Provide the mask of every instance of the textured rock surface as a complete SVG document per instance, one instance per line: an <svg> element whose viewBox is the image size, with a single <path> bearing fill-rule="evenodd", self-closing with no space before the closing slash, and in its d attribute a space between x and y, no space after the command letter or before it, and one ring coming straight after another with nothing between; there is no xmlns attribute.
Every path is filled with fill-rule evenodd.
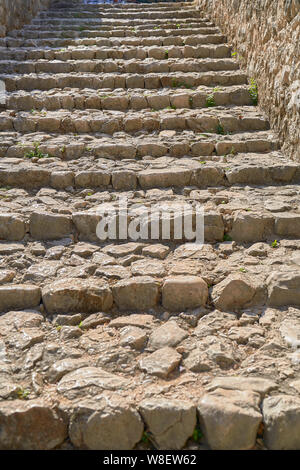
<svg viewBox="0 0 300 470"><path fill-rule="evenodd" d="M69 430L70 439L77 448L95 450L131 450L141 439L144 427L140 416L133 405L120 400L109 400L101 399L96 402L90 401L84 401L77 406L71 415Z"/></svg>
<svg viewBox="0 0 300 470"><path fill-rule="evenodd" d="M47 8L50 4L52 0L26 0L26 2L23 0L0 0L0 37L5 36L6 32L16 28L21 28L24 24L28 23L37 12L44 8Z"/></svg>
<svg viewBox="0 0 300 470"><path fill-rule="evenodd" d="M300 401L299 397L284 395L269 397L264 400L262 408L265 426L264 436L265 442L268 448L274 450L299 450L300 446Z"/></svg>
<svg viewBox="0 0 300 470"><path fill-rule="evenodd" d="M189 2L91 4L59 0L21 29L10 30L0 41L0 76L7 90L0 108L0 447L77 449L226 448L260 449L274 446L297 447L300 376L300 327L299 290L300 244L300 164L285 157L265 115L252 103L246 74L225 37L206 15ZM204 243L199 245L196 230L199 204L204 211ZM24 1L28 12L23 19L27 21L32 12L32 0ZM191 224L187 227L181 216L183 207ZM116 233L100 232L106 222ZM280 400L268 408L268 399L279 396ZM235 16L224 27L229 28L238 21ZM19 10L15 14L15 26L19 28ZM265 419L259 412L265 399ZM11 2L11 12L21 2ZM127 215L117 211L127 205ZM262 32L266 17L261 15Z"/></svg>
<svg viewBox="0 0 300 470"><path fill-rule="evenodd" d="M149 399L140 403L139 409L146 424L147 429L151 434L158 448L165 449L181 449L185 444L187 440L193 433L196 423L196 407L191 404L191 403L179 400L165 400L161 398Z"/></svg>
<svg viewBox="0 0 300 470"><path fill-rule="evenodd" d="M279 134L283 148L294 159L300 160L300 77L299 73L300 67L299 42L300 28L300 5L299 0L254 0L250 2L246 0L237 1L227 0L196 0L197 6L206 10L227 36L238 56L239 61L247 68L249 75L257 81L259 89L259 104L268 114L271 124Z"/></svg>
<svg viewBox="0 0 300 470"><path fill-rule="evenodd" d="M225 390L220 388L213 392L202 397L198 407L201 425L211 449L226 450L242 450L251 449L254 445L258 428L262 418L259 408L260 399L258 394L248 391L241 391Z"/></svg>
<svg viewBox="0 0 300 470"><path fill-rule="evenodd" d="M0 403L0 449L5 450L21 449L24 450L49 450L54 448L61 444L67 437L67 422L63 413L56 407L52 407L38 400L27 403L19 401Z"/></svg>

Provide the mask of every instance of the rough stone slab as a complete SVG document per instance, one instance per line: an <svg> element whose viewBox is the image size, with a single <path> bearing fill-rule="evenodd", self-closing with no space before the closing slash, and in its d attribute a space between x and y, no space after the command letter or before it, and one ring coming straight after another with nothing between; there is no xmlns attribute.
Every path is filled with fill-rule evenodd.
<svg viewBox="0 0 300 470"><path fill-rule="evenodd" d="M144 426L140 416L133 405L117 397L111 400L100 399L96 401L86 400L75 407L70 419L69 434L72 443L79 449L102 450L130 450L141 440L143 432Z"/></svg>
<svg viewBox="0 0 300 470"><path fill-rule="evenodd" d="M41 291L39 287L34 285L20 284L10 285L0 286L0 311L5 311L11 309L24 309L37 307L39 305L41 298Z"/></svg>
<svg viewBox="0 0 300 470"><path fill-rule="evenodd" d="M159 349L165 347L173 347L175 346L185 339L188 335L187 331L186 331L179 327L175 321L170 320L154 330L151 334L149 338L148 349L154 349L152 350Z"/></svg>
<svg viewBox="0 0 300 470"><path fill-rule="evenodd" d="M250 305L254 298L256 293L256 287L253 281L249 276L237 273L230 275L215 286L212 291L212 299L216 308L225 311L234 311Z"/></svg>
<svg viewBox="0 0 300 470"><path fill-rule="evenodd" d="M263 402L262 409L265 427L264 432L264 442L269 450L300 450L300 397L289 395L280 395L266 398Z"/></svg>
<svg viewBox="0 0 300 470"><path fill-rule="evenodd" d="M177 311L196 308L205 305L208 297L208 288L206 283L201 277L193 276L174 276L166 279L163 285L162 292L162 305L168 310L173 311Z"/></svg>
<svg viewBox="0 0 300 470"><path fill-rule="evenodd" d="M270 306L277 307L289 305L300 305L300 275L299 271L295 271L285 272L275 272L271 274L267 280L269 303Z"/></svg>
<svg viewBox="0 0 300 470"><path fill-rule="evenodd" d="M19 400L0 403L0 449L5 450L49 450L55 448L67 438L67 422L63 413L56 407L47 404L40 400L32 400L28 402L23 402Z"/></svg>
<svg viewBox="0 0 300 470"><path fill-rule="evenodd" d="M66 374L59 382L57 386L57 391L67 397L71 399L88 395L95 395L99 393L103 390L117 390L127 386L128 380L122 378L122 377L115 375L96 367L84 367Z"/></svg>
<svg viewBox="0 0 300 470"><path fill-rule="evenodd" d="M33 212L30 217L30 233L32 237L38 240L50 240L63 238L69 236L72 232L72 222L71 218L65 215L43 213Z"/></svg>
<svg viewBox="0 0 300 470"><path fill-rule="evenodd" d="M112 305L112 295L108 284L102 281L93 281L74 279L69 279L52 282L53 283L43 288L42 293L42 297L45 308L48 313L52 313L63 314L84 312L89 313L93 313L101 311L108 311Z"/></svg>
<svg viewBox="0 0 300 470"><path fill-rule="evenodd" d="M23 239L25 235L26 231L26 226L24 221L19 214L10 214L0 213L0 239L12 241L19 241Z"/></svg>
<svg viewBox="0 0 300 470"><path fill-rule="evenodd" d="M211 382L207 388L208 391L213 391L219 388L230 390L250 391L258 393L262 396L273 390L277 388L277 384L271 380L257 377L229 376L224 377L217 377Z"/></svg>
<svg viewBox="0 0 300 470"><path fill-rule="evenodd" d="M172 449L177 450L182 448L188 439L192 435L196 425L196 408L193 404L183 400L168 399L160 398L144 399L139 405L139 410L147 427L147 430L150 432L157 447L161 449Z"/></svg>
<svg viewBox="0 0 300 470"><path fill-rule="evenodd" d="M169 347L165 347L160 349L159 349L154 352L146 357L145 357L139 361L139 365L142 370L144 370L149 374L159 376L157 377L167 378L170 373L178 366L181 360L181 355L173 349Z"/></svg>
<svg viewBox="0 0 300 470"><path fill-rule="evenodd" d="M213 392L206 394L200 400L198 407L200 422L200 426L211 449L222 450L247 450L253 448L256 440L257 431L262 419L259 407L260 401L260 395L251 391L227 390L219 388Z"/></svg>
<svg viewBox="0 0 300 470"><path fill-rule="evenodd" d="M115 302L120 310L149 310L157 305L159 298L159 285L153 278L149 277L137 276L138 277L117 282L112 288L113 297Z"/></svg>

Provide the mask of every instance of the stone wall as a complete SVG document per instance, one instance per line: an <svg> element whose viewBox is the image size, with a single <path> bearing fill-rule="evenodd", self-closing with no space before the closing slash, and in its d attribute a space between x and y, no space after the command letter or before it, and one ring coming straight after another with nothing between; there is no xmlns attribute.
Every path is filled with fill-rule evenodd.
<svg viewBox="0 0 300 470"><path fill-rule="evenodd" d="M42 9L48 7L52 0L0 0L0 37L4 37L8 31L21 28L24 24L29 23L34 16Z"/></svg>
<svg viewBox="0 0 300 470"><path fill-rule="evenodd" d="M300 160L300 0L195 0L200 9L205 9L211 18L227 36L232 45L242 66L247 68L249 76L257 81L259 93L259 106L267 113L272 127L279 135L283 150L294 160Z"/></svg>

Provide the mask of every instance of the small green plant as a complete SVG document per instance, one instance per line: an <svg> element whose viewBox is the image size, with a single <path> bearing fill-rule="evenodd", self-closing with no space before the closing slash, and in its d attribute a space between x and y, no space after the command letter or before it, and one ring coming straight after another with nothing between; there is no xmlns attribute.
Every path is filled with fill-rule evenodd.
<svg viewBox="0 0 300 470"><path fill-rule="evenodd" d="M81 328L82 326L82 321L78 324L78 328Z"/></svg>
<svg viewBox="0 0 300 470"><path fill-rule="evenodd" d="M219 123L216 128L216 133L220 135L224 135L225 133L223 126Z"/></svg>
<svg viewBox="0 0 300 470"><path fill-rule="evenodd" d="M244 268L242 266L239 270L240 272L245 273L248 271Z"/></svg>
<svg viewBox="0 0 300 470"><path fill-rule="evenodd" d="M279 242L275 239L271 244L272 248L277 248L279 246Z"/></svg>
<svg viewBox="0 0 300 470"><path fill-rule="evenodd" d="M233 57L235 57L237 54L237 52L232 52L231 55Z"/></svg>
<svg viewBox="0 0 300 470"><path fill-rule="evenodd" d="M169 52L167 49L165 52L165 59L168 59L169 57Z"/></svg>
<svg viewBox="0 0 300 470"><path fill-rule="evenodd" d="M149 443L149 434L145 431L144 430L142 437L142 442L143 442L147 444Z"/></svg>
<svg viewBox="0 0 300 470"><path fill-rule="evenodd" d="M17 394L19 399L25 400L29 398L30 391L26 389L21 388L21 389L18 390Z"/></svg>
<svg viewBox="0 0 300 470"><path fill-rule="evenodd" d="M232 241L232 239L229 234L225 233L223 237L223 241Z"/></svg>
<svg viewBox="0 0 300 470"><path fill-rule="evenodd" d="M33 158L41 159L42 158L50 158L50 156L51 155L42 153L39 148L39 142L35 142L34 145L34 150L28 151L30 152L25 153L24 158L32 159Z"/></svg>
<svg viewBox="0 0 300 470"><path fill-rule="evenodd" d="M214 96L215 95L211 94L207 96L206 101L206 107L212 107L216 106L215 99L214 100Z"/></svg>
<svg viewBox="0 0 300 470"><path fill-rule="evenodd" d="M198 425L197 425L194 430L193 432L192 439L196 442L198 442L203 436L203 434L201 430Z"/></svg>
<svg viewBox="0 0 300 470"><path fill-rule="evenodd" d="M252 78L250 80L250 85L248 90L253 104L255 106L257 106L258 102L258 90L256 81Z"/></svg>

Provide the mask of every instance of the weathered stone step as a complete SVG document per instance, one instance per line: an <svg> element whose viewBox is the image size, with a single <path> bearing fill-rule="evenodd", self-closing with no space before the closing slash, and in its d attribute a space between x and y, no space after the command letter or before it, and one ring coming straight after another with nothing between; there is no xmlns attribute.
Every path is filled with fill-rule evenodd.
<svg viewBox="0 0 300 470"><path fill-rule="evenodd" d="M8 33L8 38L18 38L34 40L35 39L41 39L54 38L54 42L60 39L102 38L100 37L129 37L146 38L158 36L184 37L197 34L208 35L214 35L219 33L219 29L215 27L205 27L201 28L197 27L193 28L192 27L176 29L171 29L159 28L152 31L144 30L123 29L120 25L119 29L111 29L107 31L103 30L88 30L80 31L66 30L62 31L56 30L52 31L52 30L47 31L13 30Z"/></svg>
<svg viewBox="0 0 300 470"><path fill-rule="evenodd" d="M66 8L57 8L51 7L47 10L41 11L38 16L42 17L53 14L57 15L66 15L70 13L74 14L79 18L81 13L87 14L88 13L94 15L95 12L116 11L116 12L124 10L125 14L127 12L153 11L159 10L162 11L176 11L186 7L186 2L159 2L155 3L151 2L142 2L140 3L134 3L114 4L114 5L102 3L96 4L78 4L72 5L71 10Z"/></svg>
<svg viewBox="0 0 300 470"><path fill-rule="evenodd" d="M215 106L229 106L233 105L244 106L248 106L252 104L252 100L247 85L236 86L220 87L216 88L202 87L198 90L179 89L163 89L163 93L152 90L145 91L136 89L134 95L125 91L120 91L116 97L112 89L104 90L101 94L89 89L73 89L69 91L60 90L53 94L52 90L43 92L41 91L28 92L22 91L7 93L5 107L9 109L29 111L34 110L39 111L43 110L74 109L87 109L126 110L131 109L136 111L149 108L152 109L164 109L170 107L178 109L185 108L207 108L208 96L213 96Z"/></svg>
<svg viewBox="0 0 300 470"><path fill-rule="evenodd" d="M137 112L129 111L125 113L121 111L75 111L71 112L67 110L40 112L20 112L11 117L11 112L7 111L0 113L0 131L14 131L25 133L45 132L60 133L97 133L114 134L118 132L125 132L129 134L146 131L151 132L170 131L168 130L180 131L189 130L200 133L208 133L224 135L234 133L261 131L268 130L270 126L267 118L263 117L251 107L236 107L238 108L223 109L187 110L164 109L160 111L145 111L142 116Z"/></svg>
<svg viewBox="0 0 300 470"><path fill-rule="evenodd" d="M72 186L86 188L94 187L105 188L123 189L128 190L138 188L145 190L155 188L183 188L187 186L193 186L197 188L206 188L218 186L228 187L234 185L257 184L288 184L300 181L300 169L299 164L288 161L278 153L260 154L248 154L228 155L216 161L199 158L182 158L178 160L173 157L161 157L154 160L147 158L137 161L124 156L120 162L120 151L117 146L112 149L108 145L103 143L103 149L99 149L102 156L97 160L92 155L82 154L80 147L74 147L73 153L81 151L81 159L63 162L58 159L32 154L32 162L28 157L23 161L13 157L2 160L0 168L0 183L3 187L40 188L46 186L65 189ZM106 157L104 152L109 153L113 150L118 155L115 161ZM123 146L123 151L129 153L130 146ZM39 152L43 151L44 146L40 145ZM64 156L65 151L62 146L61 151ZM141 146L140 151L147 150ZM12 169L12 163L16 164ZM117 171L117 177L113 176ZM274 157L278 158L274 162Z"/></svg>
<svg viewBox="0 0 300 470"><path fill-rule="evenodd" d="M134 59L129 61L118 60L118 62L113 62L109 59L99 60L83 60L63 61L59 60L51 61L46 60L21 62L17 61L0 61L0 73L13 74L48 73L56 74L59 73L116 73L120 74L129 73L143 74L156 73L165 73L180 72L189 73L194 72L199 73L213 71L226 71L239 70L239 64L231 58L190 60L186 61L176 58L172 59L166 58L162 61L153 60L143 61ZM164 53L168 56L168 52Z"/></svg>
<svg viewBox="0 0 300 470"><path fill-rule="evenodd" d="M13 49L1 48L0 52L2 61L14 60L17 61L28 61L44 59L47 60L58 60L62 61L75 60L114 59L130 60L134 59L143 60L148 58L163 59L174 58L178 59L191 58L203 59L204 58L224 58L231 57L231 47L227 45L220 45L180 46L154 46L150 47L144 46L143 48L135 46L123 46L119 48L110 47L84 46L63 48L61 49L27 49L23 48Z"/></svg>
<svg viewBox="0 0 300 470"><path fill-rule="evenodd" d="M157 189L138 190L132 186L131 190L115 192L109 187L105 192L99 187L95 188L92 184L83 188L75 183L65 191L43 187L36 194L19 189L0 188L1 197L5 196L4 204L0 212L1 227L0 232L2 240L13 242L31 239L43 241L67 238L101 244L108 241L115 243L125 240L124 233L118 231L122 222L129 238L135 242L130 228L136 220L142 224L136 231L137 240L151 242L151 222L160 221L155 238L155 243L163 242L170 246L190 242L218 243L226 240L235 242L228 249L228 254L233 253L233 246L261 242L271 243L276 239L278 243L272 248L280 247L283 239L300 239L300 230L299 193L298 186L276 187L252 187L239 188L239 194L236 188L224 188L220 187L203 190L185 187L183 196L179 196L171 190L166 191ZM97 232L98 223L110 214L117 224L113 240L107 240L102 232ZM126 169L113 173L113 186L130 176L130 172ZM182 226L183 216L190 217L189 226L184 230L178 229ZM0 244L1 256L10 254L9 247L5 247ZM163 220L171 226L165 233L161 229L161 224ZM76 176L78 182L84 178L88 181L87 175L82 173ZM164 271L171 273L170 265L167 261ZM126 211L126 218L122 219L121 210ZM202 229L204 239L200 239ZM276 192L276 198L270 191Z"/></svg>
<svg viewBox="0 0 300 470"><path fill-rule="evenodd" d="M110 18L115 19L122 19L126 20L137 19L143 19L147 20L152 19L159 19L164 18L169 20L170 16L170 11L154 11L149 11L117 12L113 10L107 12L103 11L98 13L97 11L89 12L80 12L80 18L89 18L89 17L106 19ZM172 18L180 19L189 18L189 19L198 18L201 14L198 10L192 9L187 9L181 10L176 8L172 13ZM57 12L57 13L53 10L48 11L50 12L44 14L40 14L40 18L57 18L62 17L67 18L71 17L76 18L76 13L71 11Z"/></svg>
<svg viewBox="0 0 300 470"><path fill-rule="evenodd" d="M84 88L99 89L108 88L115 89L123 88L132 89L139 88L155 89L167 87L178 88L184 86L187 88L197 87L201 85L208 86L219 86L242 85L247 83L247 75L241 71L226 71L224 72L188 73L157 73L141 75L137 74L98 74L86 73L78 74L74 73L62 74L25 74L21 76L13 75L1 74L0 79L4 81L6 86L6 91L25 90L48 90L54 88Z"/></svg>
<svg viewBox="0 0 300 470"><path fill-rule="evenodd" d="M54 28L57 26L64 26L70 29L80 30L83 28L88 30L93 29L94 26L102 28L102 27L115 26L125 26L126 28L134 26L138 29L145 29L149 28L153 29L157 29L158 25L164 28L170 29L174 28L179 29L187 25L197 27L205 26L212 27L215 25L210 21L203 18L183 19L179 22L173 18L168 19L170 20L158 19L152 22L147 20L141 20L137 19L131 20L114 20L116 19L109 20L97 19L92 17L88 19L66 18L56 19L52 18L47 19L35 18L29 25L24 25L23 30L29 30L44 29L46 30Z"/></svg>
<svg viewBox="0 0 300 470"><path fill-rule="evenodd" d="M188 36L176 36L162 33L157 35L153 33L151 37L137 37L133 36L115 38L111 37L104 38L80 38L72 39L68 38L64 39L21 39L9 37L5 38L0 38L0 47L23 48L38 48L43 47L51 49L56 48L63 48L69 46L109 46L118 47L123 45L144 47L153 46L169 46L173 45L180 46L186 45L195 46L202 44L224 44L227 38L221 34L202 35L196 34Z"/></svg>
<svg viewBox="0 0 300 470"><path fill-rule="evenodd" d="M34 150L34 143L40 143L40 149L43 154L48 154L64 160L75 160L86 156L100 158L108 158L113 160L132 159L140 159L144 157L158 158L168 156L176 158L188 157L207 157L218 160L225 155L248 152L261 153L277 150L279 145L277 137L267 131L227 135L189 132L183 137L180 132L177 136L174 131L163 131L158 137L151 134L142 133L136 136L124 133L114 137L85 134L59 134L32 133L23 135L18 133L1 132L0 157L23 159L26 153ZM112 126L115 121L111 120Z"/></svg>

